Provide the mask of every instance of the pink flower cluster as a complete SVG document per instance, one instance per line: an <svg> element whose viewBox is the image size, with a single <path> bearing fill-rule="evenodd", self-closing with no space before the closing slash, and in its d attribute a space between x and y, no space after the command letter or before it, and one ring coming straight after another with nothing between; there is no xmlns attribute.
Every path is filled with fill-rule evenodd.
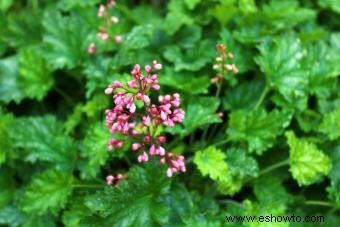
<svg viewBox="0 0 340 227"><path fill-rule="evenodd" d="M119 173L115 176L110 175L106 177L107 186L108 185L112 185L115 181L115 187L118 187L118 181L123 180L124 180L127 178L122 174Z"/></svg>
<svg viewBox="0 0 340 227"><path fill-rule="evenodd" d="M110 39L111 38L115 43L119 44L123 42L123 37L120 35L111 35L110 36L109 31L112 25L116 24L119 22L119 18L115 16L111 16L109 10L114 7L115 7L117 3L116 2L115 0L108 0L106 5L101 4L99 7L97 14L97 17L103 21L104 26L100 26L99 28L99 32L97 33L97 37L101 40L106 41ZM96 44L91 42L87 48L88 55L89 54L93 54L96 50Z"/></svg>
<svg viewBox="0 0 340 227"><path fill-rule="evenodd" d="M125 137L132 138L135 142L131 145L131 150L138 153L137 162L147 162L150 156L159 156L161 165L167 166L167 176L171 177L173 173L186 171L183 156L178 156L165 150L164 145L166 141L166 136L157 135L157 128L161 125L172 127L177 123L181 123L184 119L185 113L180 107L180 95L178 94L159 96L158 98L159 104L153 104L149 95L152 90L159 90L160 86L158 83L158 74L156 72L162 69L162 65L154 60L151 65L144 66L145 72L143 75L140 65L136 64L131 72L132 79L124 84L118 81L115 81L105 89L105 94L109 95L113 94L114 108L106 110L106 124L111 134L119 133ZM124 145L126 141L113 138L108 141L108 150L121 149ZM137 108L137 102L143 108Z"/></svg>

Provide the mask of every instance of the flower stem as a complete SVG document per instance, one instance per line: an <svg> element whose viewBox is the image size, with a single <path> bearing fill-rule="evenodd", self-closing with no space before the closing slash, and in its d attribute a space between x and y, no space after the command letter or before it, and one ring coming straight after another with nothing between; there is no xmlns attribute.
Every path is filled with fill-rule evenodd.
<svg viewBox="0 0 340 227"><path fill-rule="evenodd" d="M62 96L69 105L73 106L74 104L74 102L70 96L67 95L69 94L67 94L61 89L57 87L54 88L56 92Z"/></svg>
<svg viewBox="0 0 340 227"><path fill-rule="evenodd" d="M270 166L269 166L261 171L260 172L258 176L260 176L272 171L276 169L280 168L289 164L289 159L285 159L287 160L284 160L280 162L274 164Z"/></svg>
<svg viewBox="0 0 340 227"><path fill-rule="evenodd" d="M105 185L101 185L97 184L92 185L88 184L89 185L85 184L75 184L71 186L74 188L101 188L105 187Z"/></svg>
<svg viewBox="0 0 340 227"><path fill-rule="evenodd" d="M310 201L305 201L305 204L308 205L317 206L321 206L334 207L334 205L330 202L326 201L322 201L308 200Z"/></svg>
<svg viewBox="0 0 340 227"><path fill-rule="evenodd" d="M230 138L227 138L227 139L220 141L219 141L210 145L215 146L216 146L216 147L224 144L230 142Z"/></svg>
<svg viewBox="0 0 340 227"><path fill-rule="evenodd" d="M254 110L256 110L263 102L270 89L268 88L270 87L266 86L263 91L259 99L254 107Z"/></svg>

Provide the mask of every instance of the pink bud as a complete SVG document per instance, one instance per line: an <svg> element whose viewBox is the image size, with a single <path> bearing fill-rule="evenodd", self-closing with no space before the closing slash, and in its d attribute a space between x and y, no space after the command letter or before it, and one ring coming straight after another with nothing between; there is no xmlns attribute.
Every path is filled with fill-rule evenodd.
<svg viewBox="0 0 340 227"><path fill-rule="evenodd" d="M142 100L143 98L143 94L139 92L136 94L137 101L138 100Z"/></svg>
<svg viewBox="0 0 340 227"><path fill-rule="evenodd" d="M115 178L111 175L107 176L106 179L107 185L112 185Z"/></svg>
<svg viewBox="0 0 340 227"><path fill-rule="evenodd" d="M144 115L143 120L144 125L149 126L150 126L151 120L149 116L145 116Z"/></svg>
<svg viewBox="0 0 340 227"><path fill-rule="evenodd" d="M164 157L160 159L160 164L163 165L166 163L166 158Z"/></svg>
<svg viewBox="0 0 340 227"><path fill-rule="evenodd" d="M115 88L121 88L122 86L120 82L116 80L113 82L114 89Z"/></svg>
<svg viewBox="0 0 340 227"><path fill-rule="evenodd" d="M137 130L133 129L131 133L133 137L134 136L138 136L140 134Z"/></svg>
<svg viewBox="0 0 340 227"><path fill-rule="evenodd" d="M151 139L150 136L145 136L143 140L145 143L148 143L150 140Z"/></svg>
<svg viewBox="0 0 340 227"><path fill-rule="evenodd" d="M146 95L144 95L143 98L143 100L145 104L149 104L150 102L150 98Z"/></svg>
<svg viewBox="0 0 340 227"><path fill-rule="evenodd" d="M168 177L172 177L173 173L172 169L170 168L168 168L167 171L167 175Z"/></svg>
<svg viewBox="0 0 340 227"><path fill-rule="evenodd" d="M110 19L111 22L115 24L119 22L119 18L118 17L112 16Z"/></svg>
<svg viewBox="0 0 340 227"><path fill-rule="evenodd" d="M124 40L122 36L120 35L116 35L115 37L114 35L114 40L117 44L121 44Z"/></svg>
<svg viewBox="0 0 340 227"><path fill-rule="evenodd" d="M130 113L135 113L136 109L136 105L133 103L129 109Z"/></svg>
<svg viewBox="0 0 340 227"><path fill-rule="evenodd" d="M165 149L164 148L160 146L159 149L159 155L164 156L165 154Z"/></svg>
<svg viewBox="0 0 340 227"><path fill-rule="evenodd" d="M113 88L111 87L107 87L109 88L106 88L104 92L106 93L104 94L108 94L107 95L112 93L113 92Z"/></svg>
<svg viewBox="0 0 340 227"><path fill-rule="evenodd" d="M153 156L157 154L156 148L154 144L153 143L149 150L150 155Z"/></svg>
<svg viewBox="0 0 340 227"><path fill-rule="evenodd" d="M87 49L88 54L92 54L96 51L96 47L94 43L90 43Z"/></svg>
<svg viewBox="0 0 340 227"><path fill-rule="evenodd" d="M154 90L159 90L160 89L160 85L156 84L153 84L152 87Z"/></svg>
<svg viewBox="0 0 340 227"><path fill-rule="evenodd" d="M117 141L116 147L118 148L122 148L124 144L124 142L123 141L119 141L118 143Z"/></svg>
<svg viewBox="0 0 340 227"><path fill-rule="evenodd" d="M132 146L132 150L135 151L139 150L141 148L141 144L137 143L133 143Z"/></svg>
<svg viewBox="0 0 340 227"><path fill-rule="evenodd" d="M116 177L117 180L124 180L125 178L126 177L122 174L118 173Z"/></svg>
<svg viewBox="0 0 340 227"><path fill-rule="evenodd" d="M145 66L145 70L147 73L151 73L152 69L153 68L149 65L147 65Z"/></svg>
<svg viewBox="0 0 340 227"><path fill-rule="evenodd" d="M162 143L166 142L166 137L162 136L159 136L157 139L158 141Z"/></svg>

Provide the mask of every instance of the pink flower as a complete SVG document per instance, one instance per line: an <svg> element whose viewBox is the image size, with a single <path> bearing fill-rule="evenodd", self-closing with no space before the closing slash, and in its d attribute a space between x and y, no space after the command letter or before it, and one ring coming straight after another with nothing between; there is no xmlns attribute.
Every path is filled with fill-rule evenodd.
<svg viewBox="0 0 340 227"><path fill-rule="evenodd" d="M148 105L149 103L150 105L150 98L146 95L144 95L143 98L144 103Z"/></svg>
<svg viewBox="0 0 340 227"><path fill-rule="evenodd" d="M106 179L107 185L112 185L115 178L111 175L107 176Z"/></svg>
<svg viewBox="0 0 340 227"><path fill-rule="evenodd" d="M144 125L149 126L150 126L151 120L149 116L145 116L144 115L143 120Z"/></svg>
<svg viewBox="0 0 340 227"><path fill-rule="evenodd" d="M133 143L132 146L132 150L135 151L139 150L141 148L141 144L139 143Z"/></svg>
<svg viewBox="0 0 340 227"><path fill-rule="evenodd" d="M152 66L146 64L144 73L140 65L136 64L131 71L132 80L128 81L124 86L119 81L115 81L105 89L105 94L112 95L114 104L113 108L105 110L106 118L106 126L109 127L109 133L114 134L119 133L135 141L131 144L131 150L138 153L137 162L147 162L149 159L149 155L160 158L160 164L167 167L167 174L170 178L175 173L186 171L183 156L178 156L170 152L165 150L166 137L159 134L158 127L162 124L166 126L173 127L175 124L184 121L185 113L180 107L180 95L176 93L172 95L166 95L158 97L159 104L157 105L152 103L150 93L154 90L160 89L158 82L158 74L151 74L152 70L160 70L163 66L156 61L152 61ZM109 140L108 146L108 150L119 149L124 146L125 140L118 140L113 138ZM137 106L138 100L142 100L145 104L138 108Z"/></svg>
<svg viewBox="0 0 340 227"><path fill-rule="evenodd" d="M110 19L111 22L115 24L119 22L119 18L118 17L112 16Z"/></svg>
<svg viewBox="0 0 340 227"><path fill-rule="evenodd" d="M173 173L172 168L168 168L167 171L167 175L168 177L172 177Z"/></svg>
<svg viewBox="0 0 340 227"><path fill-rule="evenodd" d="M88 54L92 54L95 53L96 49L96 47L95 43L90 43L87 49Z"/></svg>
<svg viewBox="0 0 340 227"><path fill-rule="evenodd" d="M146 152L142 151L142 152L138 157L138 162L147 162L148 160L148 156Z"/></svg>
<svg viewBox="0 0 340 227"><path fill-rule="evenodd" d="M145 70L147 73L151 73L152 69L153 68L149 65L147 65L145 66Z"/></svg>
<svg viewBox="0 0 340 227"><path fill-rule="evenodd" d="M160 136L156 139L161 143L167 142L166 141L166 137L162 136Z"/></svg>
<svg viewBox="0 0 340 227"><path fill-rule="evenodd" d="M123 43L124 39L123 40L123 36L119 35L115 35L114 37L114 41L118 44L119 44Z"/></svg>
<svg viewBox="0 0 340 227"><path fill-rule="evenodd" d="M97 15L99 18L104 17L105 11L105 6L101 4L99 7Z"/></svg>

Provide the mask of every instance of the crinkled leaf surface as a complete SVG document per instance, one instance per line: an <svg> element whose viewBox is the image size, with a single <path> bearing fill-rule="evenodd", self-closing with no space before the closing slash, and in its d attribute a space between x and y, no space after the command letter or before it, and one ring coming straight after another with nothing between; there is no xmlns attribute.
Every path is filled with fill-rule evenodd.
<svg viewBox="0 0 340 227"><path fill-rule="evenodd" d="M295 136L294 132L289 131L284 135L286 135L289 147L290 147L290 172L300 185L309 185L313 183L317 180L323 175L327 175L331 168L331 162L328 156L318 149L313 143L300 139Z"/></svg>
<svg viewBox="0 0 340 227"><path fill-rule="evenodd" d="M340 136L340 108L339 108L335 110L331 112L330 112L324 116L323 120L320 126L320 131L324 133L332 140L338 139Z"/></svg>
<svg viewBox="0 0 340 227"><path fill-rule="evenodd" d="M288 126L291 117L289 113L279 112L278 110L274 110L268 113L263 109L256 109L258 110L251 111L239 110L231 113L229 122L229 126L227 130L227 134L232 141L245 142L247 143L249 152L256 152L257 154L261 154L269 148L272 147L275 141L276 137L282 133L284 128Z"/></svg>
<svg viewBox="0 0 340 227"><path fill-rule="evenodd" d="M127 180L121 181L119 184L119 188L111 187L106 187L103 191L99 191L95 194L86 198L85 204L92 212L96 212L100 217L105 219L106 225L129 226L151 226L164 224L168 222L168 217L169 207L164 202L162 198L169 192L170 182L167 177L164 169L152 166L145 168L136 166L131 169L127 175Z"/></svg>
<svg viewBox="0 0 340 227"><path fill-rule="evenodd" d="M11 128L10 135L14 143L14 147L20 148L24 150L23 154L25 154L25 160L34 163L38 160L51 163L59 169L69 169L74 168L76 157L76 149L75 142L69 137L63 134L63 124L54 117L50 115L45 115L47 116L22 118L18 118L16 124Z"/></svg>
<svg viewBox="0 0 340 227"><path fill-rule="evenodd" d="M21 206L24 211L29 212L35 211L39 214L43 214L48 210L55 213L65 206L68 198L72 192L72 184L75 180L72 174L68 173L61 172L54 170L48 170L33 177L31 184L27 187L23 196L21 200Z"/></svg>
<svg viewBox="0 0 340 227"><path fill-rule="evenodd" d="M195 163L202 174L204 176L210 175L209 176L212 180L217 180L228 174L229 172L230 171L226 162L226 155L221 150L214 148L216 147L211 146L202 151L199 151L195 153L194 163Z"/></svg>

